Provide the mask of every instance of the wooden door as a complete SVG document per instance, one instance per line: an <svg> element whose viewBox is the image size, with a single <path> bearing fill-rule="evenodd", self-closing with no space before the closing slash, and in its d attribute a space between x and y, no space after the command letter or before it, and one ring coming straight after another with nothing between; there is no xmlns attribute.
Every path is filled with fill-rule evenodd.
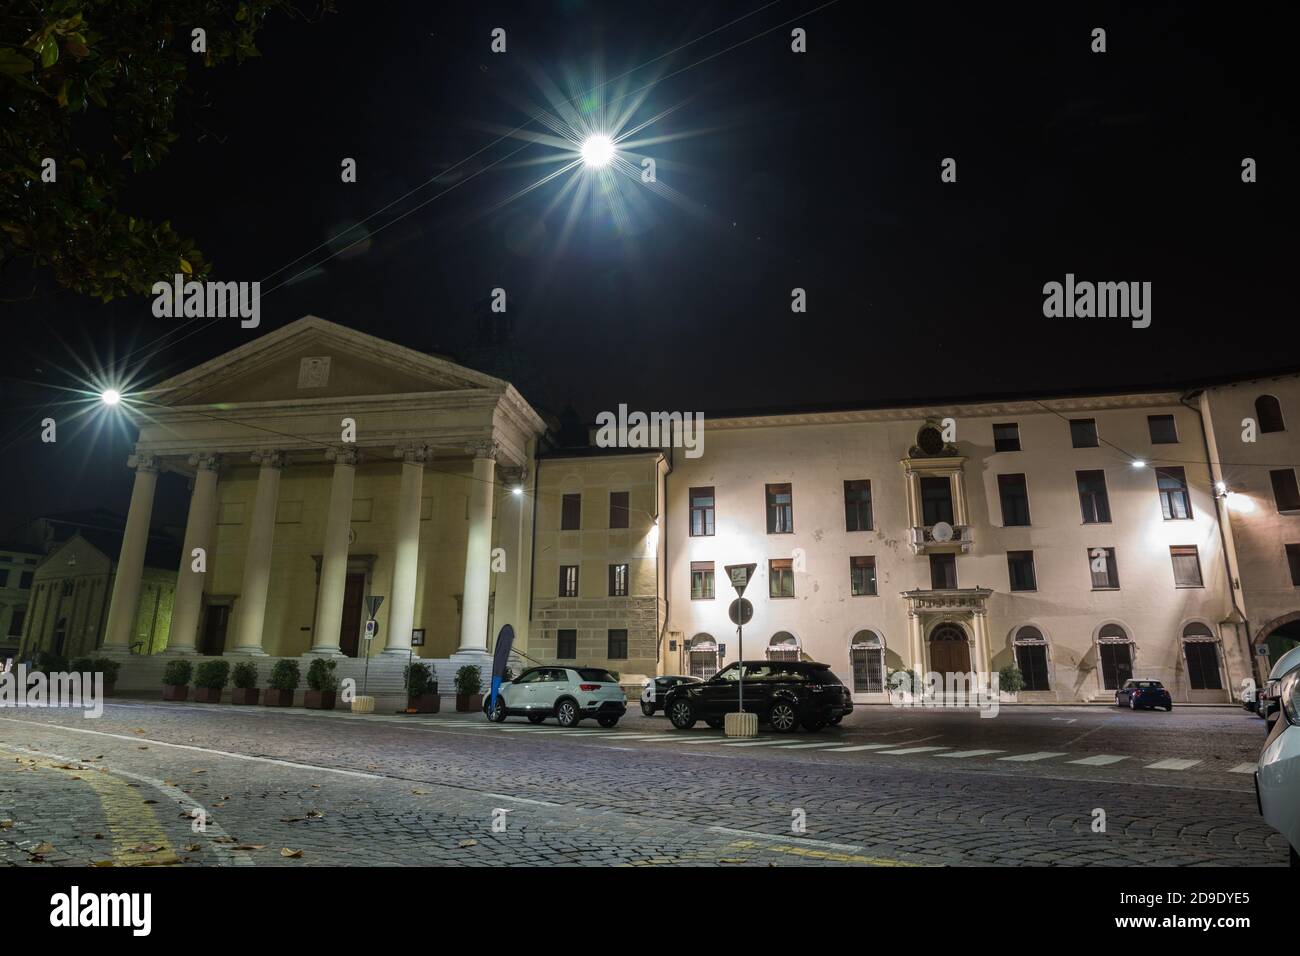
<svg viewBox="0 0 1300 956"><path fill-rule="evenodd" d="M199 650L201 654L209 656L221 656L224 651L229 615L231 609L229 605L209 604L206 609L202 636Z"/></svg>
<svg viewBox="0 0 1300 956"><path fill-rule="evenodd" d="M939 674L956 673L970 673L971 666L968 642L965 634L960 628L945 625L935 629L931 637L930 646L930 670Z"/></svg>
<svg viewBox="0 0 1300 956"><path fill-rule="evenodd" d="M340 637L340 649L345 656L357 658L363 615L365 580L365 573L348 573L346 580Z"/></svg>

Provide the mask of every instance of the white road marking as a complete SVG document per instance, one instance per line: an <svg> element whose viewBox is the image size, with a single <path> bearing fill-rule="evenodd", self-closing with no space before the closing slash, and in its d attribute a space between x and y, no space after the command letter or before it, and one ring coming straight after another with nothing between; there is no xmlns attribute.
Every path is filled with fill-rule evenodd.
<svg viewBox="0 0 1300 956"><path fill-rule="evenodd" d="M1146 769L1154 769L1178 771L1184 770L1202 762L1200 759L1189 759L1169 758L1152 764L1146 765Z"/></svg>
<svg viewBox="0 0 1300 956"><path fill-rule="evenodd" d="M716 826L707 828L713 832L760 838L767 840L790 840L794 842L811 844L838 850L855 852L864 850L863 846L841 844L799 836L793 837L782 834L775 834Z"/></svg>
<svg viewBox="0 0 1300 956"><path fill-rule="evenodd" d="M747 740L743 741L735 741L722 744L722 746L735 747L770 746L776 741L770 740Z"/></svg>
<svg viewBox="0 0 1300 956"><path fill-rule="evenodd" d="M1036 752L999 758L998 759L1002 761L1023 762L1029 762L1043 760L1067 755L1067 753L1061 752Z"/></svg>
<svg viewBox="0 0 1300 956"><path fill-rule="evenodd" d="M879 751L883 754L896 755L901 755L936 751L948 749L948 748L936 746L927 746L923 747L912 747Z"/></svg>
<svg viewBox="0 0 1300 956"><path fill-rule="evenodd" d="M888 744L867 744L865 745L858 745L842 747L838 747L827 752L852 752L885 749L894 745Z"/></svg>
<svg viewBox="0 0 1300 956"><path fill-rule="evenodd" d="M512 801L532 805L551 807L558 807L563 805L557 803L508 795L504 795L485 792L484 795L493 799L504 801Z"/></svg>
<svg viewBox="0 0 1300 956"><path fill-rule="evenodd" d="M1107 755L1098 755L1067 762L1073 764L1091 766L1104 766L1116 763L1129 758L1127 756Z"/></svg>
<svg viewBox="0 0 1300 956"><path fill-rule="evenodd" d="M961 759L979 756L983 756L1005 752L999 749L975 749L977 750L958 751L939 754L935 754L935 757Z"/></svg>
<svg viewBox="0 0 1300 956"><path fill-rule="evenodd" d="M190 745L177 744L140 736L119 734L65 726L51 723L42 722L38 725L43 729L58 730L114 738L139 743L146 743L178 749L200 752L237 759L362 778L381 780L388 779L382 775L294 762L265 757L237 753ZM0 719L23 724L31 728L35 722L12 718L0 717Z"/></svg>
<svg viewBox="0 0 1300 956"><path fill-rule="evenodd" d="M788 750L818 748L829 748L838 746L832 742L818 742L816 743L776 744L773 745L778 747L782 750Z"/></svg>
<svg viewBox="0 0 1300 956"><path fill-rule="evenodd" d="M1227 772L1232 773L1252 773L1256 770L1257 766L1255 763L1243 763L1232 768Z"/></svg>

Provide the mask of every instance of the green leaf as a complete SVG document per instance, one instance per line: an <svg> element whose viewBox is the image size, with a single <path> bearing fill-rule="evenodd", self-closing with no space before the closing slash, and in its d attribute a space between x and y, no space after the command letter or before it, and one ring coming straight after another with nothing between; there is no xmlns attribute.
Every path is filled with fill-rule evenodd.
<svg viewBox="0 0 1300 956"><path fill-rule="evenodd" d="M54 65L58 61L59 53L57 39L48 36L40 46L41 63L43 68L48 68Z"/></svg>
<svg viewBox="0 0 1300 956"><path fill-rule="evenodd" d="M7 47L0 47L0 73L10 74L10 75L29 72L35 67L30 57L15 49Z"/></svg>

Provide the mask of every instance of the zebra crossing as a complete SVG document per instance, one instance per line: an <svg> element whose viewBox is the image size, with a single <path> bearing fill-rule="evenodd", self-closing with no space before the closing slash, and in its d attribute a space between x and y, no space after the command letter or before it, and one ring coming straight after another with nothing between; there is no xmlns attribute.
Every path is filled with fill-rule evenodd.
<svg viewBox="0 0 1300 956"><path fill-rule="evenodd" d="M721 748L811 751L830 754L853 753L899 757L933 758L947 760L985 759L1013 764L1042 764L1050 762L1083 767L1112 767L1176 773L1190 770L1247 774L1255 772L1255 763L1242 763L1224 770L1203 759L1168 757L1154 759L1131 755L1097 754L1080 757L1062 751L1035 751L1015 753L989 748L961 749L937 745L910 745L906 742L878 743L856 743L831 739L809 742L805 738L782 735L740 739L728 738L717 732L685 732L661 731L650 733L604 729L560 728L543 725L498 724L477 720L454 719L426 722L430 729L451 726L494 733L586 738L595 741L699 746L716 745Z"/></svg>

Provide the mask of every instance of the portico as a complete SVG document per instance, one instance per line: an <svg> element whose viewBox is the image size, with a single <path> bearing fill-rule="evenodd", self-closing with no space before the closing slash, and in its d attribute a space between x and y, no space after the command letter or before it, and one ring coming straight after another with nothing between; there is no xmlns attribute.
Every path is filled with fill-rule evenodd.
<svg viewBox="0 0 1300 956"><path fill-rule="evenodd" d="M191 495L167 654L219 653L255 657L365 657L360 608L365 595L383 595L373 653L407 661L413 628L424 628L428 639L417 655L477 663L488 661L491 624L528 631L526 569L532 556L526 508L498 507L500 469L526 474L544 423L512 386L491 376L308 316L163 383L141 397L146 410L131 465L137 473L110 609L104 651L125 655L143 568L143 548L159 478L173 472L190 479Z"/></svg>

